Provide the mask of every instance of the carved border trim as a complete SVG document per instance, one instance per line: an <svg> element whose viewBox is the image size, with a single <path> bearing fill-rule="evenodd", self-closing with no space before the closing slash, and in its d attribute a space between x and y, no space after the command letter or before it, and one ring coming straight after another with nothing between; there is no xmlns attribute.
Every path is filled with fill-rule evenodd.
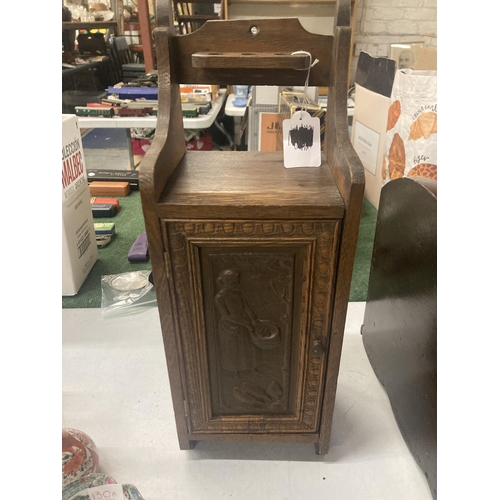
<svg viewBox="0 0 500 500"><path fill-rule="evenodd" d="M198 220L164 220L170 255L179 316L179 336L182 340L184 352L193 352L195 356L183 356L186 373L189 414L193 432L236 432L240 431L255 432L318 431L321 397L324 382L325 358L308 356L312 340L320 340L327 346L329 341L330 307L332 300L334 259L338 242L339 221L256 221L248 222L225 220L212 221ZM273 245L311 242L315 241L311 265L312 279L312 299L304 314L308 315L306 339L308 343L305 347L303 355L307 368L298 401L302 402L298 420L292 420L288 417L265 417L267 421L262 423L262 415L251 418L227 417L211 418L208 378L208 363L205 355L206 349L204 334L203 309L195 304L202 304L201 292L196 296L197 285L190 276L196 276L200 281L200 266L197 245L230 243L234 241L239 246L261 244ZM182 330L195 333L196 335L182 334Z"/></svg>

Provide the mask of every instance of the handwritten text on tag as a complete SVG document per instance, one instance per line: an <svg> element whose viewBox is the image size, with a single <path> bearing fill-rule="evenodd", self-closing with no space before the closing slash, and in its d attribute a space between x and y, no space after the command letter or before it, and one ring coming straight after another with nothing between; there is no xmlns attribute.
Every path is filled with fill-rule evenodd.
<svg viewBox="0 0 500 500"><path fill-rule="evenodd" d="M107 484L105 485L98 486L87 489L87 492L91 500L124 500L122 484Z"/></svg>

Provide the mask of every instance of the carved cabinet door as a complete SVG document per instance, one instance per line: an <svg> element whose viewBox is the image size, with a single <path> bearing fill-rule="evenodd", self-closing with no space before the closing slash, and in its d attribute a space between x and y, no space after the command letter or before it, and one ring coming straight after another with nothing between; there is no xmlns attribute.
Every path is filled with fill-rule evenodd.
<svg viewBox="0 0 500 500"><path fill-rule="evenodd" d="M339 227L337 220L301 221L162 220L168 271L171 282L176 335L180 344L183 373L183 388L189 432L193 434L220 433L313 433L318 431L331 318L331 308Z"/></svg>

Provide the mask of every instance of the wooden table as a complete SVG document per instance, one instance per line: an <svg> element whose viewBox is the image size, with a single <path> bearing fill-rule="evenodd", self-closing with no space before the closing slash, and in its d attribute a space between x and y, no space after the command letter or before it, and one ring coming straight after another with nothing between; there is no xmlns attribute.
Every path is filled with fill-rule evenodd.
<svg viewBox="0 0 500 500"><path fill-rule="evenodd" d="M111 118L95 117L78 117L80 128L85 128L89 129L96 128L122 128L126 129L127 136L129 147L130 163L135 169L135 165L130 132L130 128L156 128L157 120L157 116L146 116L144 117L115 117ZM193 118L183 117L183 123L184 129L190 129L201 130L209 128L214 122L224 103L227 91L223 88L219 93L218 97L212 102L212 108L209 113Z"/></svg>

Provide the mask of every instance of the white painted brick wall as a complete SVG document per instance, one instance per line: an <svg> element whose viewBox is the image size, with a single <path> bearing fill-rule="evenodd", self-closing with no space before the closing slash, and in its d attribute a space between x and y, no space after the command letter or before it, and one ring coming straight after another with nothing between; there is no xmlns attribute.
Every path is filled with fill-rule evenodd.
<svg viewBox="0 0 500 500"><path fill-rule="evenodd" d="M390 44L397 43L424 41L426 47L437 49L437 0L358 0L356 27L354 38L355 45L351 70L351 83L353 83L356 70L359 53L363 50L377 57L387 57L390 52Z"/></svg>
<svg viewBox="0 0 500 500"><path fill-rule="evenodd" d="M426 47L437 48L437 0L358 0L354 39L355 44L351 70L351 85L354 80L359 53L362 49L377 57L388 57L390 52L390 44L395 43L424 41ZM294 0L290 3L247 3L240 1L229 5L229 19L252 19L256 17L298 17L305 28L314 33L331 34L333 29L335 8L334 3L311 3Z"/></svg>

